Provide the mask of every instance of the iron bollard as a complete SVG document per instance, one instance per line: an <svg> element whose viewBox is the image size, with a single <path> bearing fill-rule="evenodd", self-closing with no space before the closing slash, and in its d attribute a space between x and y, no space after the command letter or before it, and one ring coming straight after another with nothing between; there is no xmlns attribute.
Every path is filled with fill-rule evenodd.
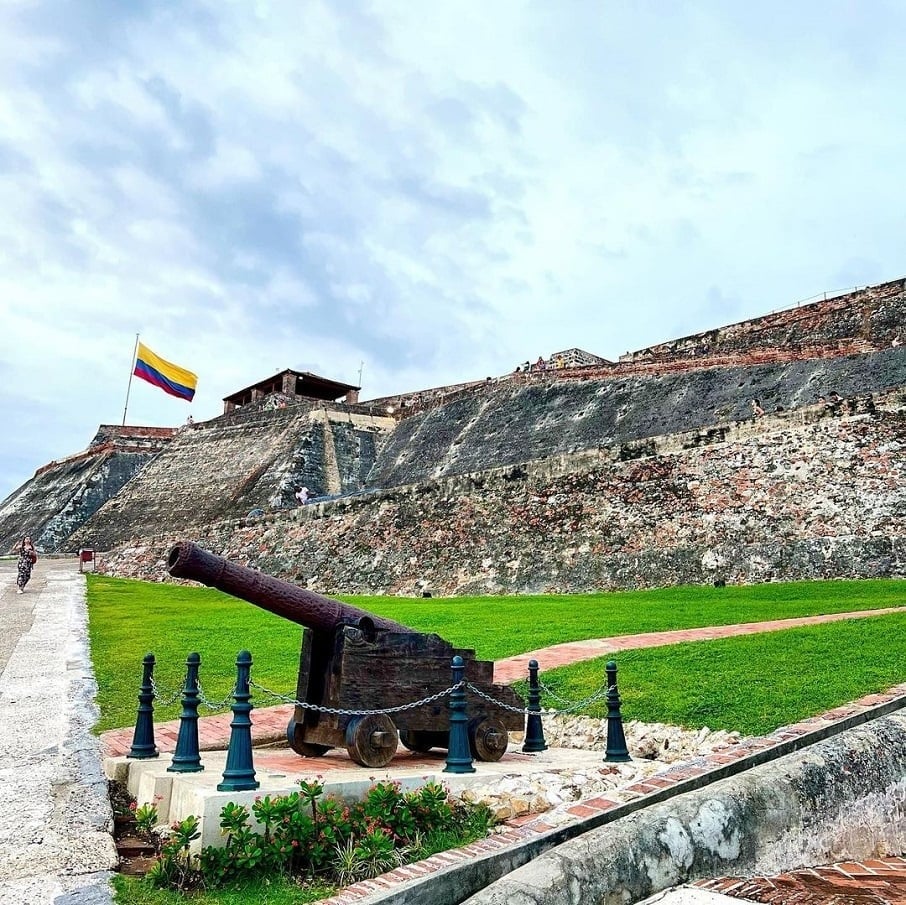
<svg viewBox="0 0 906 905"><path fill-rule="evenodd" d="M620 710L621 700L619 696L617 685L617 663L612 660L606 663L607 690L605 699L608 705L607 724L607 738L604 762L625 762L631 760L627 747L624 734Z"/></svg>
<svg viewBox="0 0 906 905"><path fill-rule="evenodd" d="M250 670L252 663L251 653L243 649L237 656L237 679L233 696L231 732L226 764L222 782L217 785L217 791L237 791L252 790L259 787L259 783L255 778L253 762L251 736L251 721L249 714L253 707L249 702L251 697L249 689Z"/></svg>
<svg viewBox="0 0 906 905"><path fill-rule="evenodd" d="M139 704L132 745L127 757L133 759L147 759L159 757L159 753L154 741L153 708L154 691L153 684L153 671L155 663L154 653L147 653L143 659L143 675L138 697Z"/></svg>
<svg viewBox="0 0 906 905"><path fill-rule="evenodd" d="M199 698L198 674L200 663L200 654L191 652L186 661L187 674L181 702L182 710L177 745L168 772L183 773L199 772L204 770L200 757L198 731L198 716Z"/></svg>
<svg viewBox="0 0 906 905"><path fill-rule="evenodd" d="M544 737L541 715L541 696L538 676L539 666L538 661L533 659L528 664L529 673L528 714L526 722L526 731L522 751L528 753L536 753L546 750L548 746Z"/></svg>
<svg viewBox="0 0 906 905"><path fill-rule="evenodd" d="M473 763L468 734L468 719L465 689L460 687L450 693L450 719L449 742L445 768L442 772L460 774L476 772ZM463 658L457 654L452 660L452 684L456 685L463 681L465 667Z"/></svg>

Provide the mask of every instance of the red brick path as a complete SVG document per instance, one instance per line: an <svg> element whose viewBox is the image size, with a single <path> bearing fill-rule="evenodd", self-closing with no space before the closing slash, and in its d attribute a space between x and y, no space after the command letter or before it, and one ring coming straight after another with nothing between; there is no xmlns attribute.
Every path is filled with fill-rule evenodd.
<svg viewBox="0 0 906 905"><path fill-rule="evenodd" d="M728 896L768 905L906 905L906 857L886 857L861 863L843 862L827 867L801 870L770 878L724 878L701 881L695 886Z"/></svg>
<svg viewBox="0 0 906 905"><path fill-rule="evenodd" d="M500 660L495 663L494 681L508 684L527 676L528 660L537 659L542 672L556 667L594 658L618 651L662 646L691 641L710 640L735 636L775 631L847 619L863 618L878 615L906 611L906 606L881 609L793 618L770 621L647 633L565 643Z"/></svg>

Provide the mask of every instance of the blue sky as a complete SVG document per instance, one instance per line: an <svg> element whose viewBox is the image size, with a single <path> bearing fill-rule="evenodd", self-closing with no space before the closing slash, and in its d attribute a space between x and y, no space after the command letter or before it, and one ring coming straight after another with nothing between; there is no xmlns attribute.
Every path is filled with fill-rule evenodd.
<svg viewBox="0 0 906 905"><path fill-rule="evenodd" d="M128 422L170 426L219 414L223 396L285 367L308 370L354 384L362 367L363 398L509 372L520 362L576 345L612 359L630 349L775 310L818 293L902 277L906 171L904 4L877 2L553 2L444 0L169 2L7 0L0 8L0 399L0 498L46 462L84 449L99 423L121 422L135 334L160 355L199 373L199 390L192 406L134 381Z"/></svg>

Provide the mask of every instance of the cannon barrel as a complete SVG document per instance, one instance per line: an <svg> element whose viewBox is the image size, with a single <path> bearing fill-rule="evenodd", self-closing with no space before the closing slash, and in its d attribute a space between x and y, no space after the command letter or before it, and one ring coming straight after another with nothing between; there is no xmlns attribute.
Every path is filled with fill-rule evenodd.
<svg viewBox="0 0 906 905"><path fill-rule="evenodd" d="M171 549L168 559L168 571L172 576L194 580L239 598L298 624L314 630L332 631L341 625L355 625L371 636L377 631L412 633L411 628L341 602L315 593L249 568L233 563L222 557L204 550L192 542L179 542Z"/></svg>

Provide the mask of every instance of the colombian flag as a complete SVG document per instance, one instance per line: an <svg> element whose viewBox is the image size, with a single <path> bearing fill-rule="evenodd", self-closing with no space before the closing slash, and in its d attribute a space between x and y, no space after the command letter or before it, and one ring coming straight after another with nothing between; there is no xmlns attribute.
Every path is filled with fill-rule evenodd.
<svg viewBox="0 0 906 905"><path fill-rule="evenodd" d="M197 375L185 369L171 363L158 356L143 344L138 342L134 375L160 388L169 394L189 401L193 399L197 385Z"/></svg>

